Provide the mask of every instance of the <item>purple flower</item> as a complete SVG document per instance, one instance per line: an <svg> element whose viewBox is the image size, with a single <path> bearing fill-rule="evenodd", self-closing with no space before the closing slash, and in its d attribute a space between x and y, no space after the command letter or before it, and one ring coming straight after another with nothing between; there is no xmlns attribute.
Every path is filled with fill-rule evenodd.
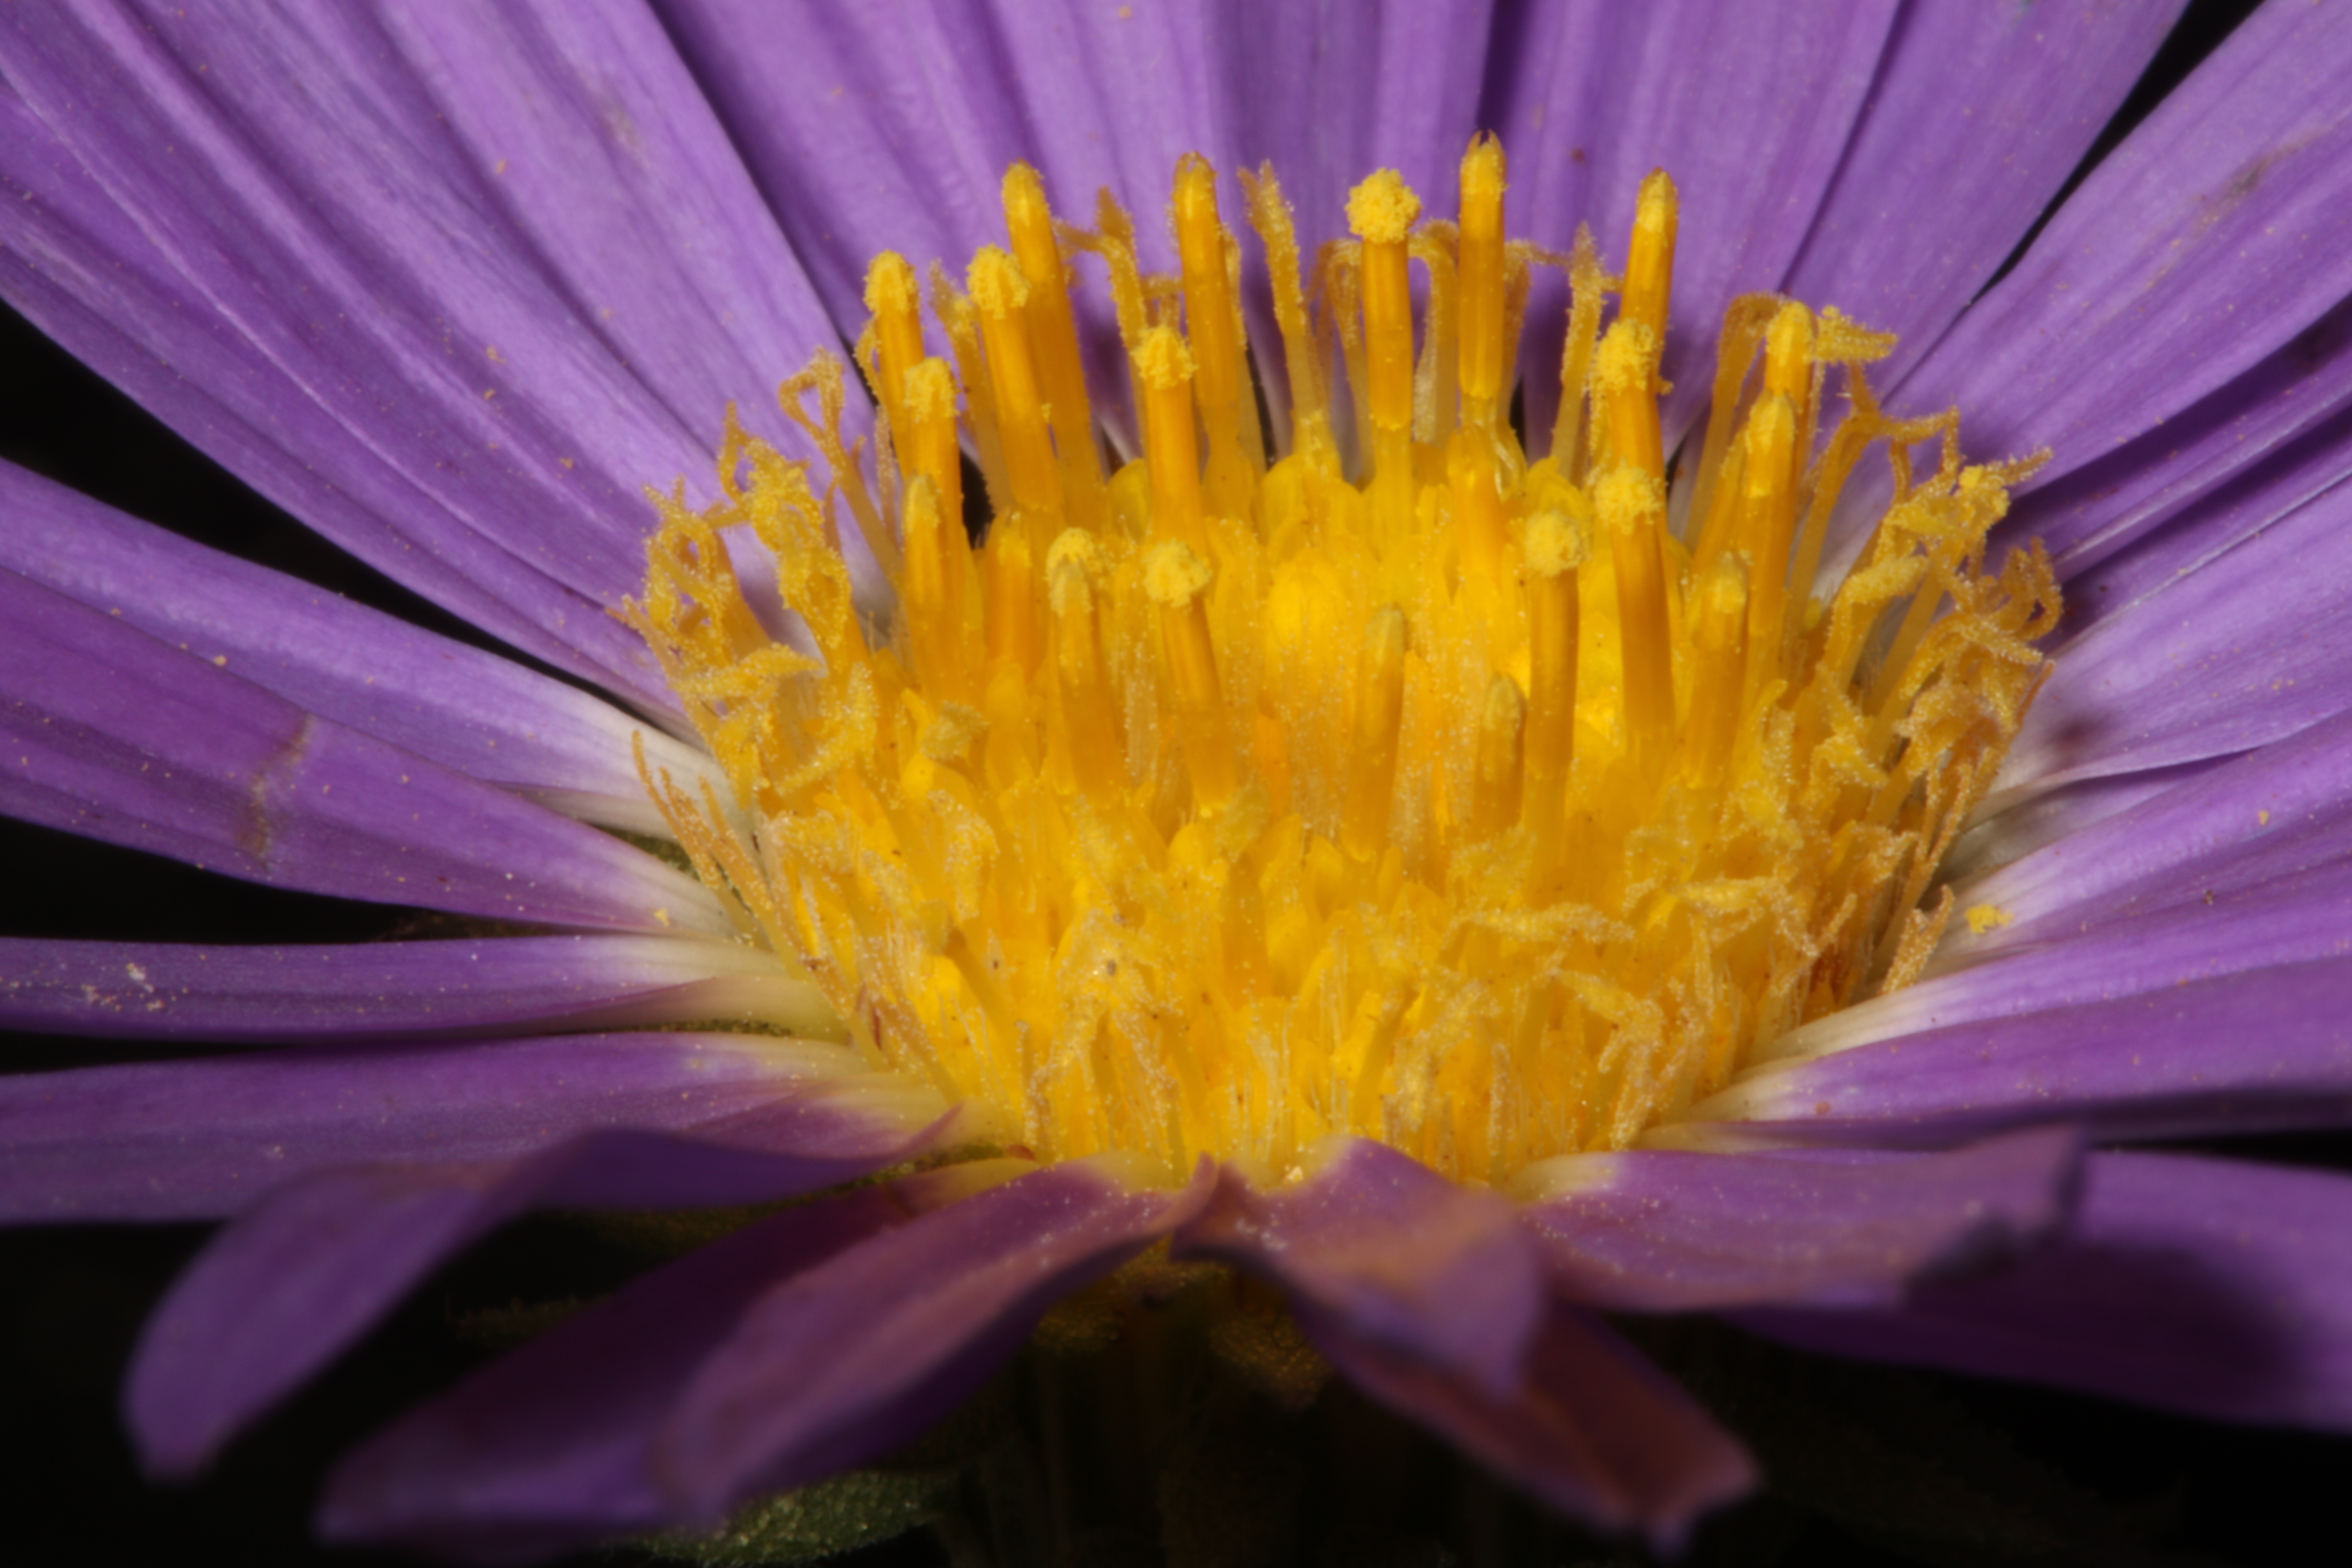
<svg viewBox="0 0 2352 1568"><path fill-rule="evenodd" d="M2342 529L2352 277L2352 19L2281 4L2254 16L2069 196L2008 274L1991 281L2163 39L2171 8L1717 7L1318 15L1164 6L897 17L709 2L375 15L28 6L0 18L0 289L44 329L257 489L367 563L567 678L561 681L190 544L12 468L0 480L0 811L258 882L530 928L531 935L252 951L12 940L0 948L0 1021L67 1034L278 1047L0 1079L0 1210L17 1219L229 1219L148 1325L127 1399L150 1468L182 1474L359 1337L444 1259L526 1208L792 1205L638 1280L399 1421L344 1461L324 1506L330 1532L509 1556L682 1523L884 1455L971 1393L1055 1303L1158 1244L1272 1281L1331 1366L1565 1512L1667 1543L1754 1479L1746 1452L1595 1315L1710 1310L1798 1345L2049 1383L2222 1418L2341 1427L2352 1415L2352 1186L2338 1177L2114 1144L2346 1122L2347 703ZM784 860L887 888L866 838L777 847L784 778L718 728L752 711L680 652L711 579L673 614L646 584L647 487L683 481L669 523L733 504L709 475L735 436L809 450L765 389L866 322L869 257L963 258L997 237L999 176L1025 159L1066 209L1104 184L1148 206L1184 153L1281 171L1311 249L1376 166L1434 196L1479 128L1510 143L1515 229L1563 250L1584 218L1614 242L1661 164L1683 192L1659 422L1697 468L1726 305L1759 289L1836 306L1900 341L1870 378L1895 415L1961 409L1970 455L2049 448L1994 538L2042 543L2067 605L2051 676L1943 870L1965 920L1885 949L1917 982L1759 1039L1744 1072L1658 1098L1631 1133L1486 1169L1333 1111L1317 1151L1063 1127L1067 1100L888 1042L927 1003L919 984L845 980L825 910ZM778 572L802 624L732 627L735 650L824 647L819 588L881 615L884 573L848 527L839 582L794 579L821 552L739 550L749 600ZM837 949L926 973L976 1018L1037 977L957 934ZM1000 697L927 709L907 767L956 764ZM1559 363L1569 294L1536 275L1521 364ZM1890 494L1861 476L1828 532L1856 546ZM1125 384L1109 312L1080 319L1097 385ZM1244 274L1251 342L1281 342L1254 248ZM1146 374L1144 416L1108 398L1114 443L1158 442ZM1360 1066L1420 1001L1365 1010ZM1649 996L1582 1001L1632 1041ZM1528 377L1525 427L1554 430L1558 385ZM1607 910L1552 945L1635 943ZM1155 579L1151 601L1178 618L1206 589ZM1363 448L1392 449L1374 367ZM1174 239L1144 223L1143 266L1175 268ZM1587 435L1629 474L1634 442Z"/></svg>

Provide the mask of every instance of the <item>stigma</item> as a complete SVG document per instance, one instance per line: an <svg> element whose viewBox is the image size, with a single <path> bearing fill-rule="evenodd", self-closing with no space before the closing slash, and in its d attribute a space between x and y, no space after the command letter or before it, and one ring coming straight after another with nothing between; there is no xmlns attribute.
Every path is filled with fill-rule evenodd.
<svg viewBox="0 0 2352 1568"><path fill-rule="evenodd" d="M1056 216L1026 165L1004 178L1005 237L956 272L877 258L856 355L878 412L870 453L843 442L848 367L823 354L783 390L824 460L793 461L729 426L715 507L667 497L635 621L731 785L731 797L647 778L670 826L743 933L817 983L866 1056L998 1112L1005 1141L1047 1160L1129 1150L1176 1177L1204 1153L1281 1173L1335 1133L1375 1138L1463 1180L1500 1183L1534 1160L1629 1145L1797 1026L1916 975L1952 911L1937 868L1995 773L2048 667L2032 644L2056 624L2057 590L2038 545L1989 566L1987 537L2032 460L1965 464L1954 414L1906 422L1881 413L1864 369L1894 345L1833 310L1763 294L1731 301L1702 432L1670 447L1661 416L1679 198L1663 171L1643 184L1618 274L1585 231L1564 256L1508 237L1504 150L1481 136L1462 159L1455 211L1437 216L1391 171L1367 177L1310 252L1271 167L1225 187L1198 156L1176 168L1170 213L1179 271L1144 272L1130 216L1106 192L1088 227ZM1564 271L1570 298L1559 363L1518 363L1532 278ZM839 542L855 530L894 592L887 615L861 613ZM1104 291L1125 365L1087 357L1086 279ZM1550 429L1514 423L1514 389L1536 375L1559 384ZM1874 452L1893 478L1875 516L1838 504ZM1242 233L1243 214L1271 286L1255 316L1244 309ZM775 589L737 562L753 548L774 563Z"/></svg>

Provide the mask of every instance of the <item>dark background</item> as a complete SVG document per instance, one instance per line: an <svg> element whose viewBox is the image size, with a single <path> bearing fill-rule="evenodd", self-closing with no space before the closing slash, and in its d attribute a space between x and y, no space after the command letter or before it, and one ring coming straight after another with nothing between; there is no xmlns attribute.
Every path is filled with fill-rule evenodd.
<svg viewBox="0 0 2352 1568"><path fill-rule="evenodd" d="M2338 1555L2352 1439L2192 1422L2047 1391L1805 1358L1700 1323L1643 1330L1644 1342L1757 1447L1772 1481L1764 1496L1710 1521L1692 1560L1702 1563L2285 1563ZM310 1502L331 1456L425 1391L446 1384L483 1353L459 1330L480 1308L609 1286L634 1265L625 1250L557 1220L516 1226L450 1268L347 1362L247 1436L195 1485L152 1488L139 1477L115 1408L121 1378L141 1321L207 1234L205 1226L66 1226L0 1232L0 1561L23 1565L170 1563L208 1555L251 1563L405 1562L319 1547L307 1535ZM0 455L142 517L473 643L480 635L319 540L215 466L16 318L0 311ZM401 912L235 883L152 857L0 820L0 935L218 942L366 941L384 936ZM1343 1425L1408 1483L1370 1495L1360 1477L1303 1464L1309 1509L1299 1560L1433 1562L1425 1543L1443 1541L1462 1563L1564 1563L1604 1557L1611 1549L1562 1531L1343 1393L1300 1429L1310 1447ZM2094 163L2250 8L2198 3L2092 157ZM117 1058L121 1047L12 1035L0 1047L0 1069L38 1069ZM2352 1142L2340 1136L2239 1141L2232 1152L2352 1171ZM843 1560L871 1564L948 1562L943 1546L919 1535ZM1135 1536L1108 1531L1091 1562L1150 1561ZM1388 1536L1420 1540L1418 1557L1373 1533L1350 1533L1375 1514Z"/></svg>

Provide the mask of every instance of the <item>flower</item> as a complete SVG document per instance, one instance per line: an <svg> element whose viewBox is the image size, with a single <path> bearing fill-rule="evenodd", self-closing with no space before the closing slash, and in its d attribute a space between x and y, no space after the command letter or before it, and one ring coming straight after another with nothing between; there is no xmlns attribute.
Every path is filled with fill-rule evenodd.
<svg viewBox="0 0 2352 1568"><path fill-rule="evenodd" d="M2273 6L2249 22L2062 207L2010 273L1970 304L2154 48L2166 21L1818 12L1737 25L1700 9L1641 25L1543 13L1479 27L1449 14L1328 33L1288 13L1246 41L1185 12L893 30L825 13L788 30L722 5L377 18L12 16L3 30L6 289L32 318L330 539L621 706L192 547L13 471L5 533L9 812L257 879L564 933L266 952L14 942L5 1016L50 1028L294 1048L17 1077L0 1099L0 1198L20 1217L232 1217L150 1325L128 1398L150 1465L181 1472L352 1340L441 1259L523 1207L741 1205L826 1191L997 1132L918 1078L874 1070L867 1023L741 943L714 884L748 894L756 875L691 876L637 845L674 831L722 856L746 778L698 745L665 669L614 614L643 581L641 484L706 473L730 404L775 448L799 436L755 392L863 317L868 254L970 255L1001 166L1029 156L1052 191L1155 190L1183 152L1284 167L1301 214L1336 214L1346 183L1384 163L1428 193L1482 122L1511 140L1528 230L1565 246L1579 216L1624 223L1647 169L1670 166L1685 192L1664 359L1663 453L1706 405L1715 326L1735 289L1769 287L1839 306L1901 341L1874 380L1898 413L1961 406L1972 451L2052 450L2000 536L2044 542L2070 606L2052 677L1949 874L1964 915L1915 984L1769 1039L1769 1059L1615 1152L1551 1161L1525 1206L1363 1139L1287 1170L1155 1164L1150 1149L1055 1162L954 1161L776 1212L631 1286L407 1417L346 1462L327 1502L331 1531L511 1553L686 1521L878 1454L967 1393L1052 1302L1165 1237L1276 1281L1332 1364L1561 1508L1666 1542L1752 1474L1742 1450L1591 1314L1708 1309L1802 1344L2051 1381L2213 1415L2341 1425L2345 1184L2330 1175L2075 1144L2341 1122L2336 668L2331 531L2343 272L2341 18ZM1553 363L1566 300L1534 286L1523 363ZM1202 593L1181 559L1159 604L1184 611ZM1541 378L1528 378L1527 428L1555 427ZM723 499L691 479L672 523ZM1990 159L1985 126L2036 125Z"/></svg>

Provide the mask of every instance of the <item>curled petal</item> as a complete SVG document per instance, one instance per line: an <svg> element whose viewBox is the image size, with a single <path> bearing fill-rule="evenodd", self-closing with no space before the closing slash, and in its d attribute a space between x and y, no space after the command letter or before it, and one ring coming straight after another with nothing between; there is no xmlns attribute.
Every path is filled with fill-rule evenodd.
<svg viewBox="0 0 2352 1568"><path fill-rule="evenodd" d="M1712 1153L1642 1150L1549 1161L1522 1174L1522 1219L1538 1239L1555 1288L1568 1300L1619 1310L1678 1311L1755 1305L1892 1305L1916 1281L2000 1264L2038 1244L2063 1222L2072 1204L2081 1142L2071 1130L2034 1130L1948 1153L1843 1155L1834 1152Z"/></svg>
<svg viewBox="0 0 2352 1568"><path fill-rule="evenodd" d="M1524 1356L1543 1311L1543 1285L1527 1238L1500 1196L1457 1185L1402 1153L1368 1141L1349 1139L1327 1145L1312 1175L1291 1184L1262 1191L1228 1168L1210 1205L1175 1236L1172 1255L1213 1258L1270 1278L1361 1338L1465 1376L1499 1398L1517 1384Z"/></svg>
<svg viewBox="0 0 2352 1568"><path fill-rule="evenodd" d="M2083 1204L2068 1239L2039 1257L1999 1276L1927 1286L1895 1311L1846 1313L1770 1310L1739 1314L1742 1324L1790 1342L1836 1353L2023 1379L2210 1417L2339 1429L2352 1423L2352 1180L2337 1174L2169 1154L2093 1153Z"/></svg>

